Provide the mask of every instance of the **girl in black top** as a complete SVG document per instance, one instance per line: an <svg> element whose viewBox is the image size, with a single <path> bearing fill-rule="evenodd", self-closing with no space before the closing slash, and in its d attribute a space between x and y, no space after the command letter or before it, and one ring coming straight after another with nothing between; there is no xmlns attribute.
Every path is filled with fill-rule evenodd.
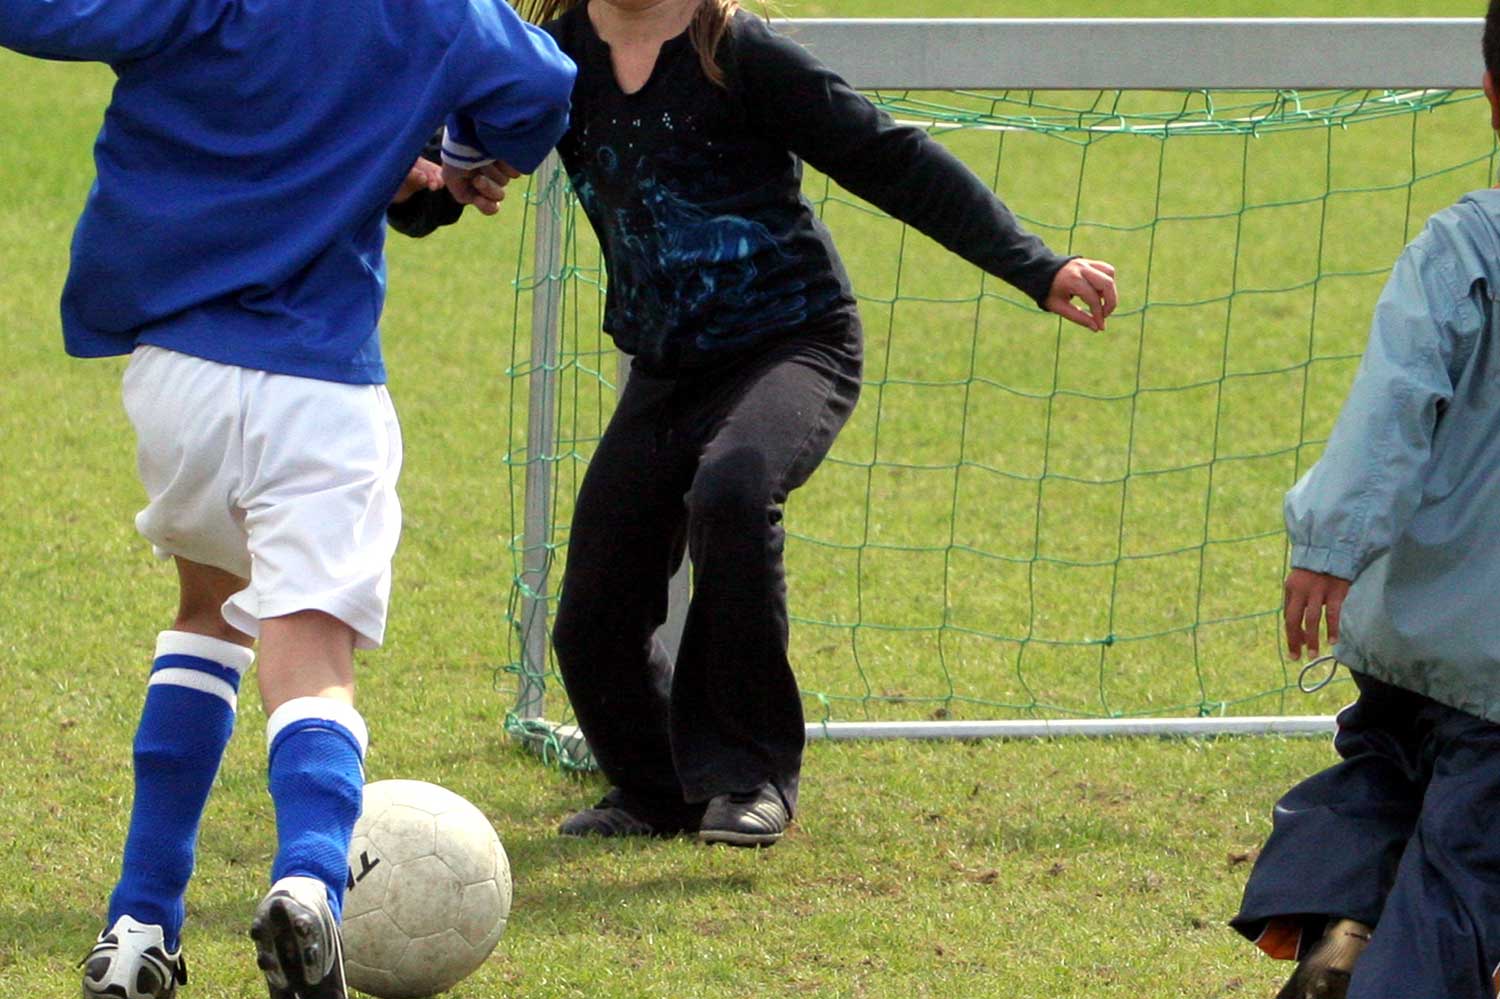
<svg viewBox="0 0 1500 999"><path fill-rule="evenodd" d="M795 808L804 736L800 696L789 661L781 506L822 460L855 404L860 388L861 334L854 296L830 236L800 192L802 160L1078 325L1099 331L1117 302L1111 265L1053 254L957 158L917 128L898 125L801 48L729 0L532 0L527 15L541 22L579 66L570 129L558 148L575 191L600 240L609 277L604 327L633 359L632 372L578 494L553 638L559 668L581 729L612 788L601 803L567 818L559 831L572 835L667 835L693 831L705 842L768 846L780 839ZM693 593L675 666L652 636L666 616L668 584L685 551L692 557ZM473 198L475 175L447 171L459 201Z"/></svg>

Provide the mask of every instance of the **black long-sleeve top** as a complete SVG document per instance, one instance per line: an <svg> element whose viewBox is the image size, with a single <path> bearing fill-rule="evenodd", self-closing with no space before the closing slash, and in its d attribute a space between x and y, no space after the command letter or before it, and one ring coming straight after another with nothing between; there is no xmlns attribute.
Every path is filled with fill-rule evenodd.
<svg viewBox="0 0 1500 999"><path fill-rule="evenodd" d="M900 126L802 48L747 11L738 12L718 52L727 87L709 82L685 32L663 44L650 78L639 91L626 95L618 85L608 52L581 3L546 27L578 67L570 128L558 148L574 188L601 242L609 278L604 325L621 349L661 365L691 366L855 307L849 281L827 230L801 193L802 161L981 268L1011 283L1041 304L1065 259L1053 253L957 158L918 127Z"/></svg>

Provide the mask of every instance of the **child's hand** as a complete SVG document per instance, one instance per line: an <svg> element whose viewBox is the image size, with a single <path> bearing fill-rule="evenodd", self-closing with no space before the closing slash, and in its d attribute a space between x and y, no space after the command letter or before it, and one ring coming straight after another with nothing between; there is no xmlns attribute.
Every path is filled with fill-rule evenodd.
<svg viewBox="0 0 1500 999"><path fill-rule="evenodd" d="M1077 257L1065 264L1054 277L1049 295L1044 304L1046 309L1088 329L1103 331L1107 317L1116 309L1117 299L1113 265L1106 262ZM1087 312L1074 305L1072 301L1076 297L1087 306Z"/></svg>
<svg viewBox="0 0 1500 999"><path fill-rule="evenodd" d="M437 191L443 187L442 169L438 163L419 157L413 165L392 200L392 204L398 204L407 200L419 190Z"/></svg>
<svg viewBox="0 0 1500 999"><path fill-rule="evenodd" d="M1331 647L1338 641L1342 605L1350 587L1350 581L1339 577L1304 569L1294 569L1288 576L1284 585L1284 617L1288 649L1293 657L1300 658L1305 644L1311 658L1319 654L1319 621L1326 616L1328 641Z"/></svg>
<svg viewBox="0 0 1500 999"><path fill-rule="evenodd" d="M484 214L492 215L499 211L499 204L505 196L504 189L511 179L521 176L520 172L501 161L495 161L482 167L470 170L461 170L445 165L441 168L443 180L450 193L460 204L473 205Z"/></svg>

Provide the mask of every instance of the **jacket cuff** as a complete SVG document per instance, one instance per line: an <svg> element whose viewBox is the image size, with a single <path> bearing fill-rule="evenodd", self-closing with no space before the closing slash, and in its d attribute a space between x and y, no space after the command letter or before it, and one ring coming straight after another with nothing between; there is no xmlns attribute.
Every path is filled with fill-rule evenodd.
<svg viewBox="0 0 1500 999"><path fill-rule="evenodd" d="M1333 549L1309 545L1294 545L1292 549L1291 562L1292 567L1325 574L1352 581L1357 577L1361 567L1358 560L1351 554Z"/></svg>
<svg viewBox="0 0 1500 999"><path fill-rule="evenodd" d="M1050 296L1053 283L1059 271L1069 262L1080 257L1076 254L1067 256L1052 255L1032 268L1015 283L1044 311L1048 310L1046 304Z"/></svg>

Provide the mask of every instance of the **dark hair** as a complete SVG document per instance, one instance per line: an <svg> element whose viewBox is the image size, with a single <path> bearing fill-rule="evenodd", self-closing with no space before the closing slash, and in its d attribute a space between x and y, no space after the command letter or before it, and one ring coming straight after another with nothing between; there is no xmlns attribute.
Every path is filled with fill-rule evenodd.
<svg viewBox="0 0 1500 999"><path fill-rule="evenodd" d="M1491 0L1485 21L1482 44L1485 67L1496 80L1500 83L1500 0Z"/></svg>

